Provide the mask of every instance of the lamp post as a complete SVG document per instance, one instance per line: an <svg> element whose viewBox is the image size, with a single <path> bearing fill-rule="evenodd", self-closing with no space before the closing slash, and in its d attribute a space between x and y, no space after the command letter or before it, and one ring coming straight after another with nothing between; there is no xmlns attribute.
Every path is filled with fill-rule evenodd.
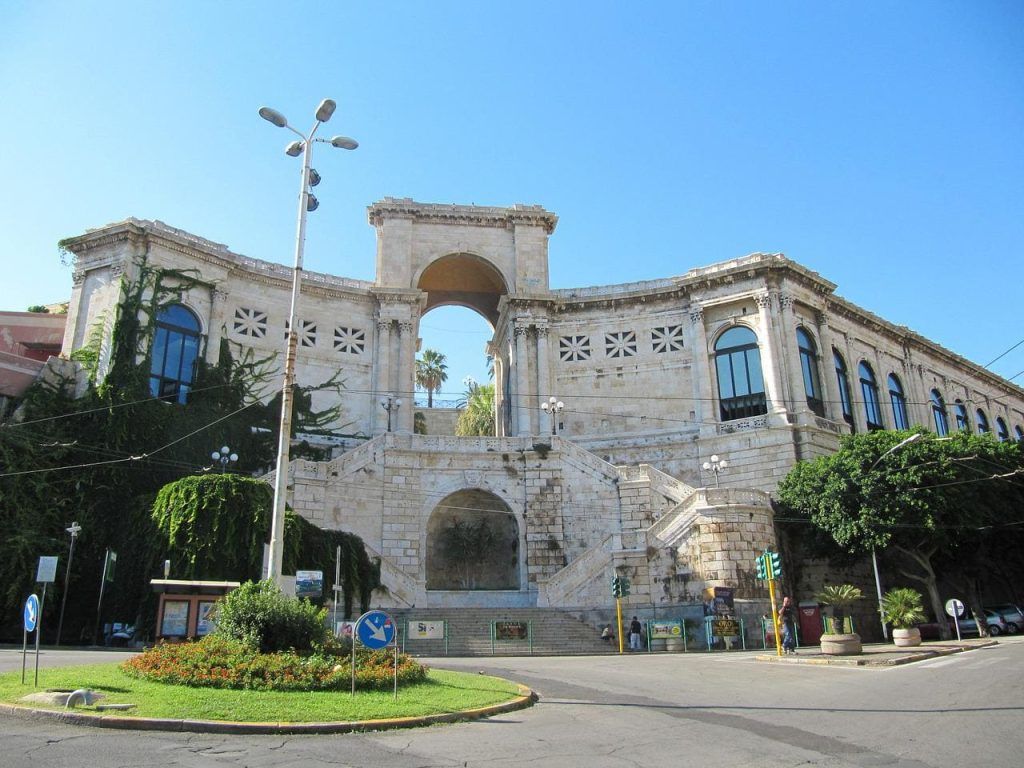
<svg viewBox="0 0 1024 768"><path fill-rule="evenodd" d="M720 458L717 454L713 454L710 458L710 461L705 461L702 466L705 472L713 472L716 483L716 488L720 488L719 473L728 468L728 462L724 458Z"/></svg>
<svg viewBox="0 0 1024 768"><path fill-rule="evenodd" d="M69 581L74 549L77 536L82 531L82 526L75 521L65 530L71 534L68 563L66 569L65 581L57 633L56 638L55 645L59 645L61 638L65 608L69 587Z"/></svg>
<svg viewBox="0 0 1024 768"><path fill-rule="evenodd" d="M277 455L268 570L268 577L280 584L282 571L284 524L295 374L295 361L298 342L297 313L301 287L302 267L307 212L316 210L319 204L315 196L310 193L310 188L319 184L321 176L311 167L313 142L328 143L337 148L355 150L359 144L349 137L336 136L328 141L314 137L321 124L329 120L337 106L332 99L324 99L316 109L314 126L306 136L288 124L284 115L268 107L260 107L259 116L280 128L286 128L300 138L286 146L286 154L293 157L303 154L303 162L301 171L294 267L286 351L284 365L280 430Z"/></svg>
<svg viewBox="0 0 1024 768"><path fill-rule="evenodd" d="M380 401L380 404L387 413L387 432L392 432L392 412L395 411L396 415L402 404L402 399L393 397L389 395Z"/></svg>
<svg viewBox="0 0 1024 768"><path fill-rule="evenodd" d="M230 452L230 448L226 445L221 447L219 451L215 451L211 454L211 458L216 462L221 463L221 473L224 474L229 463L237 463L239 456L235 453Z"/></svg>
<svg viewBox="0 0 1024 768"><path fill-rule="evenodd" d="M872 546L871 551L873 567L883 638L888 640L888 634L886 618L882 604L883 597L876 551L876 547ZM923 434L918 432L913 434L896 444L883 453L873 462L868 471L869 473L874 470L883 459L909 444L921 438Z"/></svg>
<svg viewBox="0 0 1024 768"><path fill-rule="evenodd" d="M557 435L557 431L558 415L564 410L564 403L560 401L552 395L546 402L542 403L541 407L544 412L550 415L551 421L551 432L552 436Z"/></svg>

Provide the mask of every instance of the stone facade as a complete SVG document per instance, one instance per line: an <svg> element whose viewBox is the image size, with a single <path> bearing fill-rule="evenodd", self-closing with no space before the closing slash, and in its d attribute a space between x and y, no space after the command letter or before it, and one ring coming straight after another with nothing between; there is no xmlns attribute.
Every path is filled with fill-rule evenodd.
<svg viewBox="0 0 1024 768"><path fill-rule="evenodd" d="M956 428L959 407L973 429L983 417L990 430L1007 439L1024 438L1024 391L902 326L894 325L835 295L835 284L779 254L753 254L663 279L618 285L552 290L548 287L547 244L558 218L538 206L486 207L422 204L388 198L369 207L369 220L379 233L374 282L305 272L299 313L298 382L313 386L340 374L345 390L333 460L321 463L293 462L293 507L318 525L357 532L381 562L386 605L531 605L588 608L607 604L611 574L630 577L634 608L694 601L706 586L734 586L739 597L764 597L752 574L754 554L775 543L768 494L796 462L832 451L848 431L918 425L937 430ZM65 241L76 267L63 354L82 346L95 325L109 322L121 294L121 279L136 276L142 262L199 276L180 301L198 321L203 354L212 362L223 337L237 348L282 361L293 271L285 267L240 256L225 247L157 222L130 219ZM414 407L397 410L389 433L380 399L390 395L412 403L419 322L426 311L448 303L478 310L495 328L488 348L495 361L498 435L486 439L412 434ZM429 559L442 556L439 509L455 520L461 498L483 498L508 542L499 556L515 560L508 589L429 589ZM555 438L540 405L552 394L566 403ZM713 453L729 458L729 469L716 478L702 473L702 464ZM333 405L338 395L320 392L315 407Z"/></svg>

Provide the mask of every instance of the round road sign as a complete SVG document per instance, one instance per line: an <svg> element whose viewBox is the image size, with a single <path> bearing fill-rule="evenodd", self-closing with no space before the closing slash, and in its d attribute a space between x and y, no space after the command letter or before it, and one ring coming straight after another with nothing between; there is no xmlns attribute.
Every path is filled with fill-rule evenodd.
<svg viewBox="0 0 1024 768"><path fill-rule="evenodd" d="M31 594L26 601L24 608L24 627L26 632L31 632L35 630L37 626L39 617L39 599L36 594Z"/></svg>
<svg viewBox="0 0 1024 768"><path fill-rule="evenodd" d="M395 624L391 617L382 611L369 611L361 616L357 621L355 627L355 635L364 646L373 649L383 648L390 644L395 638Z"/></svg>
<svg viewBox="0 0 1024 768"><path fill-rule="evenodd" d="M945 611L950 617L959 618L964 615L964 602L954 598L947 601L945 605Z"/></svg>

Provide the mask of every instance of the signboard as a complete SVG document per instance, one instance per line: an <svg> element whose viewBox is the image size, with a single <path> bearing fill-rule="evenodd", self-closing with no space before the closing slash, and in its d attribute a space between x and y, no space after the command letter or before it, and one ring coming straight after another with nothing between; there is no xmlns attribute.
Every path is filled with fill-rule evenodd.
<svg viewBox="0 0 1024 768"><path fill-rule="evenodd" d="M734 619L718 618L711 621L712 629L712 636L721 638L728 637L735 637L740 635L740 626L738 621Z"/></svg>
<svg viewBox="0 0 1024 768"><path fill-rule="evenodd" d="M734 592L733 588L723 587L711 587L704 590L705 600L705 616L729 616L733 614L734 604Z"/></svg>
<svg viewBox="0 0 1024 768"><path fill-rule="evenodd" d="M965 607L963 602L955 598L948 600L945 604L945 611L948 616L955 618L964 617Z"/></svg>
<svg viewBox="0 0 1024 768"><path fill-rule="evenodd" d="M198 603L198 610L196 634L201 637L212 632L215 628L215 620L210 616L211 612L215 605L215 601L203 601Z"/></svg>
<svg viewBox="0 0 1024 768"><path fill-rule="evenodd" d="M527 640L529 635L528 623L524 621L498 621L494 623L495 640Z"/></svg>
<svg viewBox="0 0 1024 768"><path fill-rule="evenodd" d="M186 637L188 628L189 601L181 600L169 600L164 602L164 609L160 635L168 637Z"/></svg>
<svg viewBox="0 0 1024 768"><path fill-rule="evenodd" d="M335 625L335 635L339 638L347 638L351 639L353 637L354 633L355 622L351 621L337 621Z"/></svg>
<svg viewBox="0 0 1024 768"><path fill-rule="evenodd" d="M31 594L26 601L24 608L24 628L25 632L31 632L35 630L37 626L39 617L39 599L36 594Z"/></svg>
<svg viewBox="0 0 1024 768"><path fill-rule="evenodd" d="M296 598L318 598L322 596L323 592L323 571L297 571L295 577L295 594Z"/></svg>
<svg viewBox="0 0 1024 768"><path fill-rule="evenodd" d="M396 627L391 617L382 611L369 611L359 618L355 627L355 635L364 646L373 649L379 649L388 646L395 638Z"/></svg>
<svg viewBox="0 0 1024 768"><path fill-rule="evenodd" d="M107 549L104 567L104 580L109 583L113 583L115 579L115 569L117 561L117 554L115 551Z"/></svg>
<svg viewBox="0 0 1024 768"><path fill-rule="evenodd" d="M425 640L444 639L445 635L445 623L442 621L417 621L413 620L408 622L408 640Z"/></svg>
<svg viewBox="0 0 1024 768"><path fill-rule="evenodd" d="M36 583L53 583L55 580L58 561L58 556L41 556L39 559L36 578Z"/></svg>
<svg viewBox="0 0 1024 768"><path fill-rule="evenodd" d="M651 639L657 639L682 638L682 622L678 620L649 620L648 624Z"/></svg>

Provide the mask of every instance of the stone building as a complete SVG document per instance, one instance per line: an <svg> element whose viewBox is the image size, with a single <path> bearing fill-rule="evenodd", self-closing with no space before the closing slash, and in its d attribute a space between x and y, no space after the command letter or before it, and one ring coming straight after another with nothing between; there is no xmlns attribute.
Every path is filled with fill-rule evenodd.
<svg viewBox="0 0 1024 768"><path fill-rule="evenodd" d="M390 197L369 207L369 223L377 229L376 278L373 282L305 272L299 314L298 381L312 386L341 373L343 409L329 462L293 461L292 506L320 526L357 532L381 563L385 606L546 606L583 609L607 605L611 575L630 577L634 609L693 602L706 586L731 586L739 597L760 600L765 592L753 576L755 554L775 544L769 494L795 462L833 451L844 432L922 425L940 434L958 428L993 432L999 439L1024 439L1024 390L907 329L889 322L835 295L835 284L779 254L753 254L663 279L608 286L551 289L548 284L548 242L558 217L536 205L505 208L425 204ZM123 281L137 279L141 263L190 275L179 297L156 318L151 382L153 394L185 403L196 357L214 360L223 337L237 349L283 358L292 276L291 268L234 254L228 248L158 222L128 219L64 241L76 261L63 355L81 346L121 298ZM419 322L432 308L452 304L470 307L495 329L488 348L496 363L497 435L485 439L413 434L413 408L384 412L381 398L412 397ZM701 468L713 453L728 459L728 471L709 476ZM539 406L553 395L567 404L555 423ZM337 403L338 394L319 392L320 407Z"/></svg>

